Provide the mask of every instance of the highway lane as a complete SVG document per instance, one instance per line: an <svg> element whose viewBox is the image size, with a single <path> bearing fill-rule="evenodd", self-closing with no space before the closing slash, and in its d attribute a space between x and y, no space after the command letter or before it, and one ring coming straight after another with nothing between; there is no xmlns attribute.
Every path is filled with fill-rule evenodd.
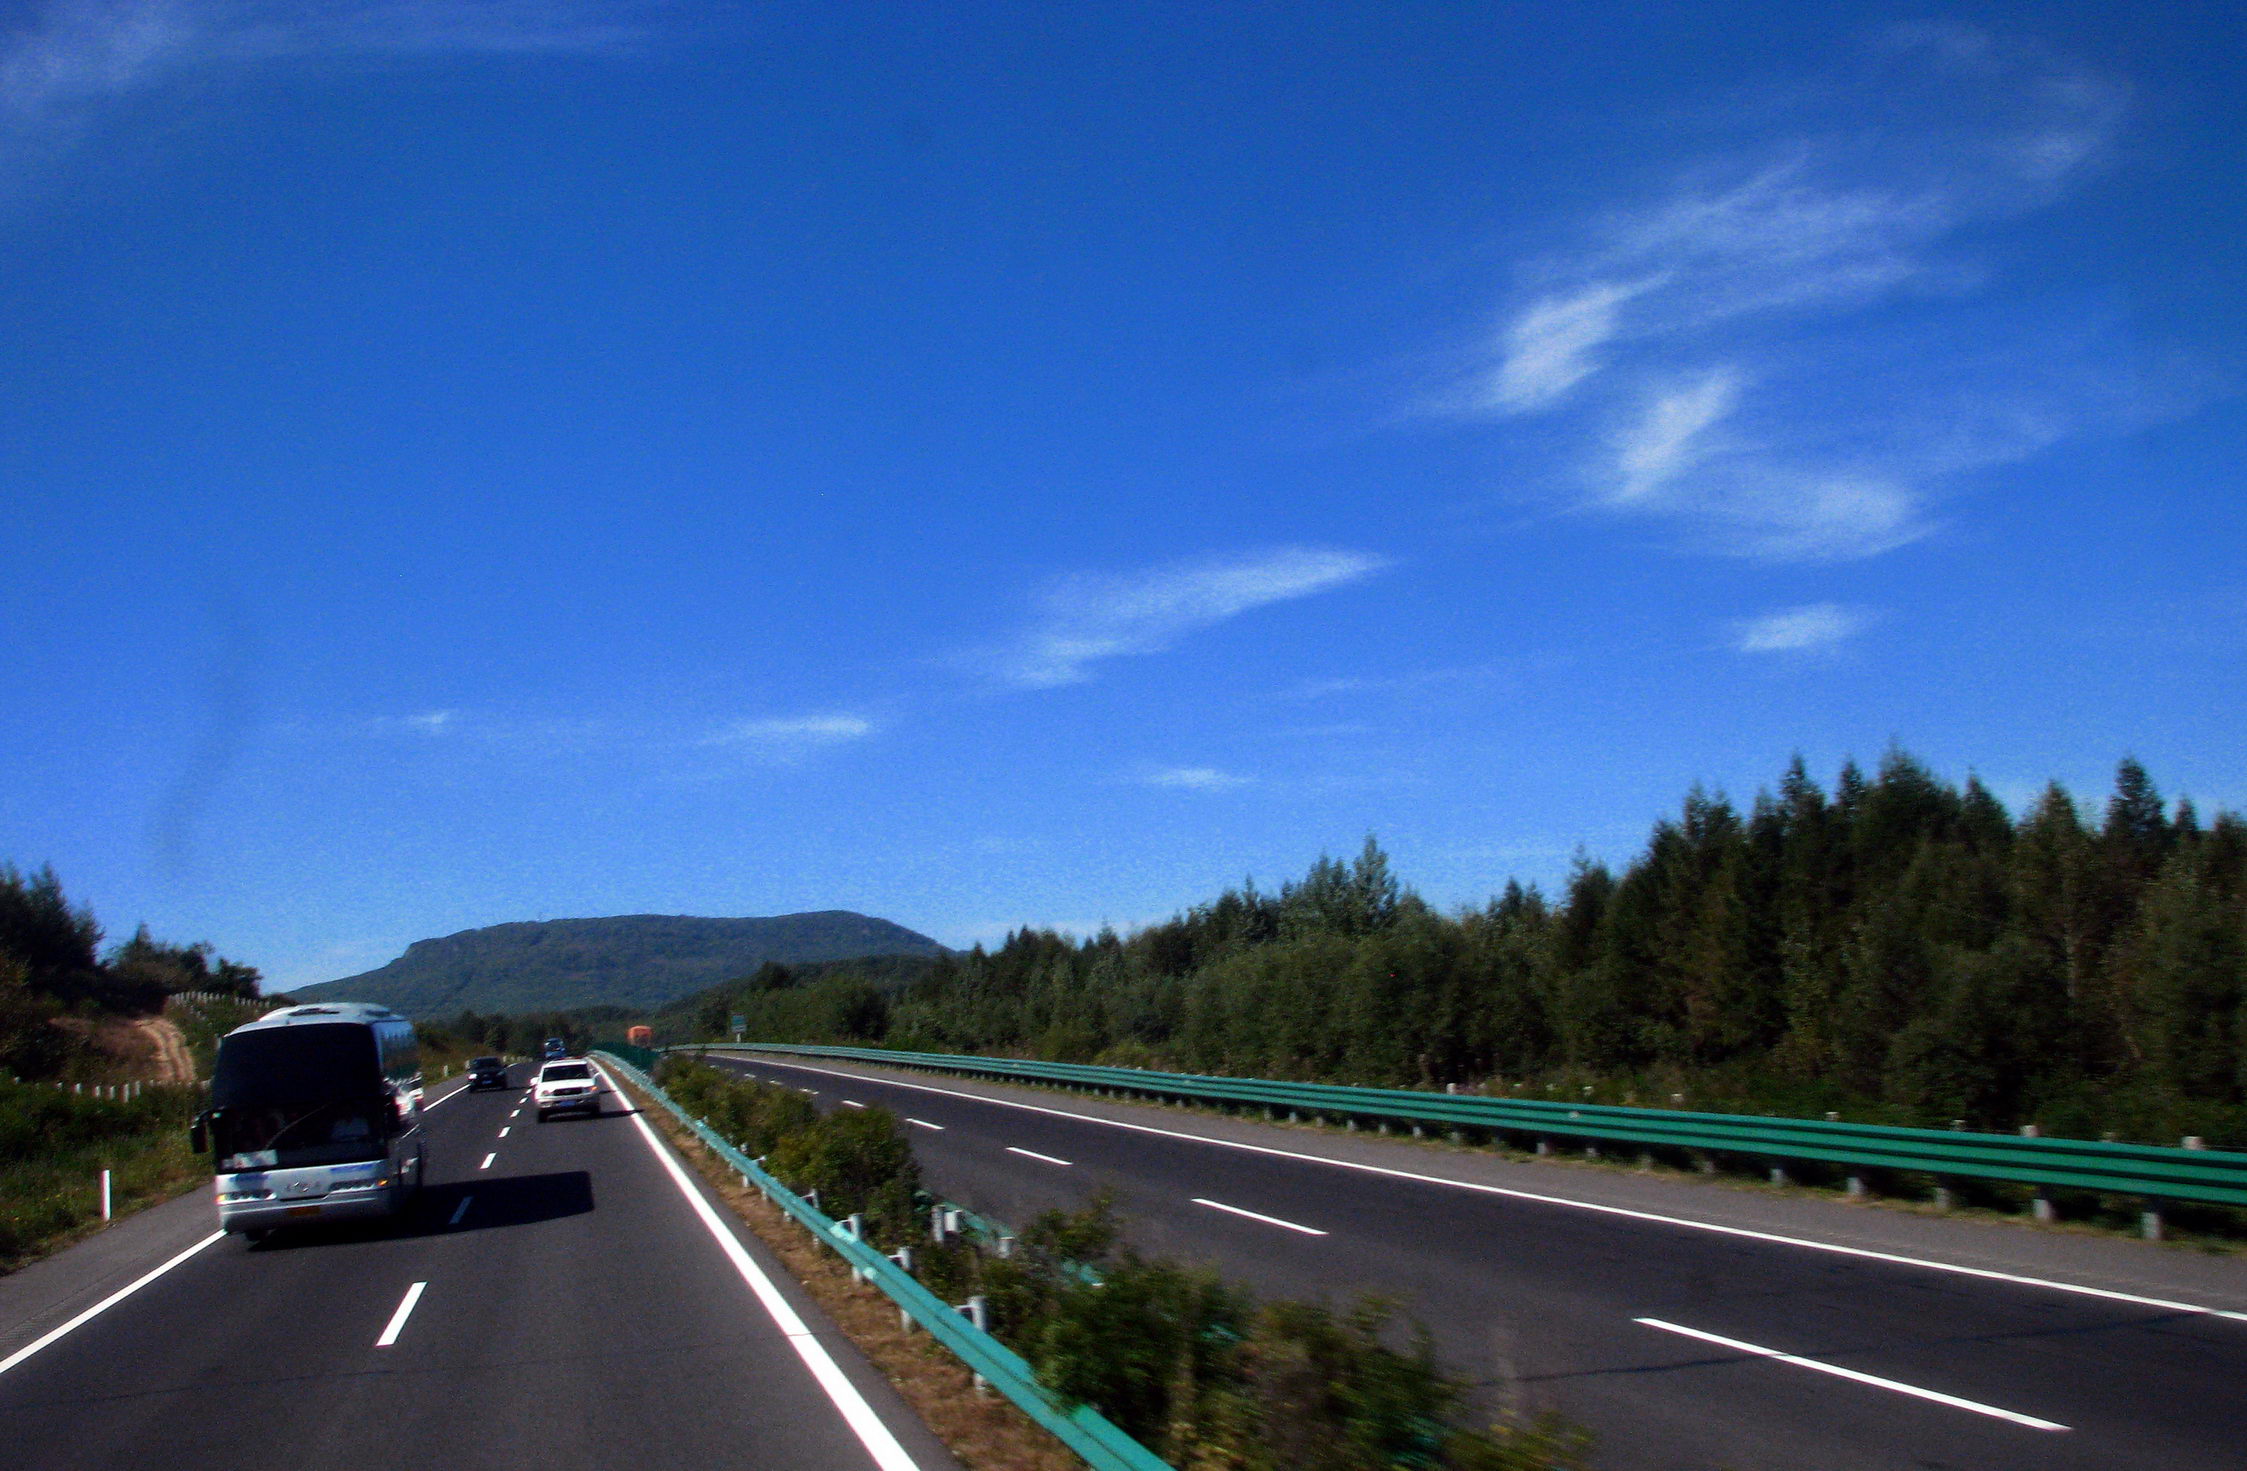
<svg viewBox="0 0 2247 1471"><path fill-rule="evenodd" d="M777 1291L806 1320L795 1337L776 1324L616 1096L605 1099L603 1117L539 1123L520 1090L450 1095L429 1110L431 1180L407 1233L370 1229L278 1233L255 1247L235 1237L218 1242L0 1375L0 1459L29 1471L164 1466L170 1471L272 1467L658 1467L744 1464L812 1468L948 1471L954 1464L883 1382L785 1281ZM832 1358L849 1404L839 1404L807 1364L807 1351Z"/></svg>
<svg viewBox="0 0 2247 1471"><path fill-rule="evenodd" d="M1374 1290L1400 1300L1433 1330L1446 1363L1484 1384L1494 1401L1557 1408L1600 1432L1603 1464L1625 1471L1749 1468L2237 1468L2247 1461L2247 1322L1903 1265L1207 1144L1065 1115L1082 1107L1069 1094L1008 1092L1038 1109L1008 1108L946 1088L944 1078L848 1078L830 1064L728 1063L785 1085L812 1088L823 1107L881 1104L902 1115L933 1189L1017 1225L1045 1206L1079 1204L1103 1187L1117 1191L1141 1249L1213 1264L1267 1292L1321 1298ZM1192 1114L1129 1109L1132 1121L1192 1133L1206 1125ZM1315 1135L1262 1129L1276 1150L1315 1151ZM1422 1169L1425 1153L1397 1144L1396 1168ZM1546 1170L1548 1193L1565 1194L1572 1171Z"/></svg>

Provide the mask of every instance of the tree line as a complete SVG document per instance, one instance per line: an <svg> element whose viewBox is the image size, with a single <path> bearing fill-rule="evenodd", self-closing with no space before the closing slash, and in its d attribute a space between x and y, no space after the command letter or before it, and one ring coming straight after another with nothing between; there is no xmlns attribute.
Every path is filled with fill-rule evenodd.
<svg viewBox="0 0 2247 1471"><path fill-rule="evenodd" d="M943 957L900 986L837 970L807 981L776 965L700 999L699 1021L740 1013L756 1038L835 1041L1394 1086L1495 1085L1619 1101L1804 1113L1831 1110L1887 1122L2102 1134L2169 1142L2186 1133L2247 1145L2247 822L2225 810L2203 820L2189 801L2167 804L2139 762L2124 759L2103 810L2087 812L2056 782L2016 817L1974 777L1957 786L1894 750L1869 775L1850 761L1825 788L1797 760L1745 809L1697 787L1621 870L1581 857L1557 895L1512 882L1482 907L1441 913L1402 885L1374 839L1351 861L1324 858L1274 893L1246 883L1131 936L1018 930L995 950Z"/></svg>
<svg viewBox="0 0 2247 1471"><path fill-rule="evenodd" d="M27 875L12 864L0 864L0 1072L26 1080L59 1079L93 1064L92 1030L104 1018L159 1013L169 995L193 991L257 999L261 977L258 969L217 956L208 944L176 945L153 939L144 924L129 938L102 954L103 930L90 910L69 901L51 867Z"/></svg>

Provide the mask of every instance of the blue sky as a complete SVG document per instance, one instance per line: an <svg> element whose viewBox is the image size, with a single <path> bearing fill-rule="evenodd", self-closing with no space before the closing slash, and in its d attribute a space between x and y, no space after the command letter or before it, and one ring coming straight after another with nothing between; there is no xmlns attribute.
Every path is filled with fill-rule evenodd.
<svg viewBox="0 0 2247 1471"><path fill-rule="evenodd" d="M18 0L0 28L0 857L53 866L111 929L210 941L286 986L378 965L416 937L534 916L863 909L964 945L1023 923L1127 926L1380 835L1406 879L1442 905L1479 902L1513 876L1552 883L1578 850L1622 861L1696 780L1748 799L1799 749L1821 777L1896 743L2017 803L2053 777L2097 801L2125 752L2204 807L2247 805L2242 367L2240 25L2221 5L1909 5L749 6L376 0Z"/></svg>

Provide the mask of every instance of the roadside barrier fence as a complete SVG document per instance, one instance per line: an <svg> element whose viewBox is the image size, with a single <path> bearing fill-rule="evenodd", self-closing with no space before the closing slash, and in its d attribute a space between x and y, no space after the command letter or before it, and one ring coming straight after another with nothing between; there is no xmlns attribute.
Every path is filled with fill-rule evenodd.
<svg viewBox="0 0 2247 1471"><path fill-rule="evenodd" d="M1621 1144L1758 1160L1783 1184L1789 1163L1843 1166L1852 1195L1867 1193L1867 1171L1892 1171L1933 1177L1938 1201L1948 1201L1948 1183L1969 1180L2031 1185L2039 1218L2051 1217L2051 1189L2135 1197L2143 1203L2146 1235L2159 1236L2165 1201L2247 1206L2247 1152L2208 1149L2196 1138L2179 1147L1881 1125L1355 1086L1301 1083L1026 1060L819 1045L719 1043L670 1050L822 1057L994 1080L1044 1084L1170 1103L1264 1110L1272 1118L1449 1132L1471 1130L1528 1141L1542 1154L1553 1140L1572 1141L1588 1149Z"/></svg>

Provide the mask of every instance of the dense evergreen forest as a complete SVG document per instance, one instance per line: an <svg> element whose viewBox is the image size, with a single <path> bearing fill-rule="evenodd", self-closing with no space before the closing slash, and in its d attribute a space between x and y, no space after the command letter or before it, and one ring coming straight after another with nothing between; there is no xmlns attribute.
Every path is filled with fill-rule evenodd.
<svg viewBox="0 0 2247 1471"><path fill-rule="evenodd" d="M1081 940L1026 928L995 951L937 958L922 976L891 987L846 971L805 979L778 965L703 998L703 1027L728 1011L746 1016L752 1039L834 1041L1398 1086L1467 1085L1658 1103L2003 1129L2034 1121L2049 1132L2173 1142L2182 1133L2247 1147L2247 823L2228 811L2203 820L2186 801L2169 808L2137 762L2124 760L2102 814L2087 814L2056 784L2017 819L1974 778L1957 788L1899 751L1870 776L1848 763L1827 791L1797 761L1747 811L1697 788L1621 872L1581 860L1557 897L1513 883L1481 908L1440 914L1402 886L1373 839L1353 861L1324 859L1274 894L1247 883L1148 930Z"/></svg>

